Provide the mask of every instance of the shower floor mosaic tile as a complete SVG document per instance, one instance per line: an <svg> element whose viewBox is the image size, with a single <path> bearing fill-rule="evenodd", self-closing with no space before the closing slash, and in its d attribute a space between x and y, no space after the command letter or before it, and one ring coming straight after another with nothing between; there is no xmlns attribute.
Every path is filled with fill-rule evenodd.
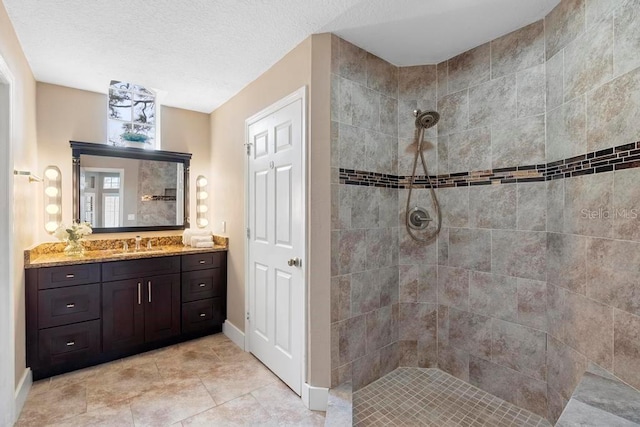
<svg viewBox="0 0 640 427"><path fill-rule="evenodd" d="M506 426L532 427L539 426L550 427L548 421L541 417L481 390L438 369L399 368L380 379L359 390L353 394L353 425L357 427L366 426L431 426L436 427L473 426L508 427Z"/></svg>

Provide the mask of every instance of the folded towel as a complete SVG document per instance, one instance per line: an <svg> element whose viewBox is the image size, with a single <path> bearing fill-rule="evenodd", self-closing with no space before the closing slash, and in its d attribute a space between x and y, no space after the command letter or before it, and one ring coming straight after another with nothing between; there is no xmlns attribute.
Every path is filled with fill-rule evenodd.
<svg viewBox="0 0 640 427"><path fill-rule="evenodd" d="M191 238L194 236L212 236L212 232L211 230L203 229L185 229L183 233L183 244L188 246L191 242Z"/></svg>
<svg viewBox="0 0 640 427"><path fill-rule="evenodd" d="M198 242L194 245L191 245L196 248L212 248L214 247L214 243L211 241L206 242L202 241L203 242Z"/></svg>
<svg viewBox="0 0 640 427"><path fill-rule="evenodd" d="M212 236L192 236L194 237L191 237L190 245L195 248L197 244L203 242L212 242L213 240Z"/></svg>

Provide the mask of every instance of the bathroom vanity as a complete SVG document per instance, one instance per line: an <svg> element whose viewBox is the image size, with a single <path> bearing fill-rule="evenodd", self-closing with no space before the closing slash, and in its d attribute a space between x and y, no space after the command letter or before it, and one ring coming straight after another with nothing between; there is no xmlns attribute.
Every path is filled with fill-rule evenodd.
<svg viewBox="0 0 640 427"><path fill-rule="evenodd" d="M85 257L73 259L57 253L39 254L35 251L25 254L26 294L26 341L27 361L35 380L147 351L197 337L221 331L226 315L226 244L218 244L212 249L196 249L175 244L157 250L126 253L116 250L97 250L87 252Z"/></svg>

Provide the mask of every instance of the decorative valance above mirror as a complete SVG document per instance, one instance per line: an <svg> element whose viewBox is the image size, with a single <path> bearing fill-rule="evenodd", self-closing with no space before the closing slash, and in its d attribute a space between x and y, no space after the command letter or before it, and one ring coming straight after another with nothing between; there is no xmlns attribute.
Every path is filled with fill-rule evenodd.
<svg viewBox="0 0 640 427"><path fill-rule="evenodd" d="M189 169L191 154L165 151L115 147L101 144L70 141L73 159L73 211L75 220L90 222L95 233L171 230L189 228Z"/></svg>

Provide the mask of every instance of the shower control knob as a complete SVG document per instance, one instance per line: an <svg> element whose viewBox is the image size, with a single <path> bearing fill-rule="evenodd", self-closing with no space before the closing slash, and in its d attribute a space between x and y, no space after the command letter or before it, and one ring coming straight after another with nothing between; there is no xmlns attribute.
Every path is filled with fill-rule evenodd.
<svg viewBox="0 0 640 427"><path fill-rule="evenodd" d="M288 265L290 266L301 267L302 261L302 260L296 257L288 260Z"/></svg>

